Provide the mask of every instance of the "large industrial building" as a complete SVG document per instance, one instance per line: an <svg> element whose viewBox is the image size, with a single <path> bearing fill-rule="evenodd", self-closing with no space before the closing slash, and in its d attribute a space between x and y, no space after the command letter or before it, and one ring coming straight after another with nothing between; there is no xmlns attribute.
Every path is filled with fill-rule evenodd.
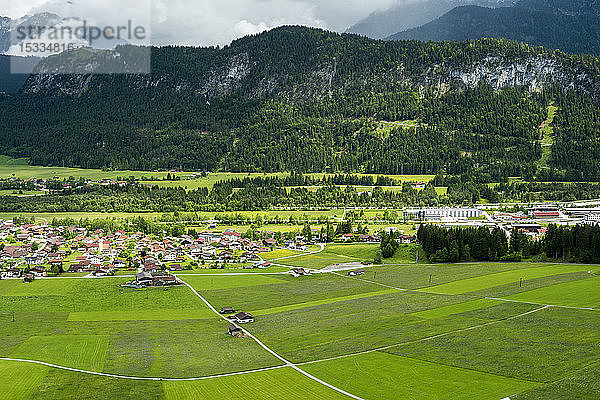
<svg viewBox="0 0 600 400"><path fill-rule="evenodd" d="M474 208L425 208L421 209L409 209L404 212L409 215L411 220L441 220L445 218L478 218L482 216L481 210Z"/></svg>

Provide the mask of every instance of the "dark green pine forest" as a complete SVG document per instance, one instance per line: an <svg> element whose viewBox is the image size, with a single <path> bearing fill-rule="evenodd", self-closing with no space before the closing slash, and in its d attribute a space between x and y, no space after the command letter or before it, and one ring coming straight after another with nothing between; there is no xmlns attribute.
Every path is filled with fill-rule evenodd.
<svg viewBox="0 0 600 400"><path fill-rule="evenodd" d="M490 38L503 38L543 46L549 49L558 49L572 53L583 53L600 55L600 3L596 0L519 0L511 7L490 8L485 6L471 5L463 5L455 8L438 18L424 25L397 33L387 39L392 40L473 40L486 37Z"/></svg>
<svg viewBox="0 0 600 400"><path fill-rule="evenodd" d="M600 178L599 105L600 63L596 57L571 55L503 40L485 39L474 42L449 42L437 43L377 41L354 35L342 35L309 28L284 27L255 36L245 37L224 48L153 47L151 75L47 75L49 62L88 63L101 55L79 50L42 63L17 95L0 95L0 154L29 158L32 164L121 169L181 168L187 170L250 172L294 171L299 172L359 172L383 174L478 174L500 182L510 176L523 176L531 179L569 181L592 180ZM558 108L554 119L548 122L550 105ZM546 122L554 131L546 134L540 128ZM122 46L117 52L133 51Z"/></svg>

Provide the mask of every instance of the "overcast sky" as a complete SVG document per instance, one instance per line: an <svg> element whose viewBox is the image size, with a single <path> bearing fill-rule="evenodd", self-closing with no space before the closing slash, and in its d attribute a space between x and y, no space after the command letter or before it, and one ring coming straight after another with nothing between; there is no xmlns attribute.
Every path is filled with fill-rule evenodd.
<svg viewBox="0 0 600 400"><path fill-rule="evenodd" d="M96 23L117 24L126 16L146 24L146 19L151 20L152 42L158 45L171 44L194 45L224 45L236 38L286 24L298 24L339 31L343 31L375 10L384 9L401 0L0 0L0 15L16 18L37 12L49 11L67 17L71 16L97 19ZM129 10L124 11L124 5L128 6Z"/></svg>

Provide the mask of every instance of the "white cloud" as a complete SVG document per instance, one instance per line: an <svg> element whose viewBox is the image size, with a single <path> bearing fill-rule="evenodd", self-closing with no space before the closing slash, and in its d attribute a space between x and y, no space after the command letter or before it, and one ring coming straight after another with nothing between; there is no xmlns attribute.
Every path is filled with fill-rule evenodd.
<svg viewBox="0 0 600 400"><path fill-rule="evenodd" d="M255 34L265 31L272 28L263 22L256 24L251 23L246 20L242 20L235 24L234 29L235 33L240 36L244 36L248 35Z"/></svg>
<svg viewBox="0 0 600 400"><path fill-rule="evenodd" d="M341 31L376 10L388 7L399 0L212 0L28 0L0 0L0 14L15 17L28 13L43 11L55 12L64 16L79 16L87 13L105 24L115 23L125 17L133 19L146 17L146 10L152 9L152 40L154 44L219 45L228 44L232 40L248 34L256 33L286 24L303 25Z"/></svg>

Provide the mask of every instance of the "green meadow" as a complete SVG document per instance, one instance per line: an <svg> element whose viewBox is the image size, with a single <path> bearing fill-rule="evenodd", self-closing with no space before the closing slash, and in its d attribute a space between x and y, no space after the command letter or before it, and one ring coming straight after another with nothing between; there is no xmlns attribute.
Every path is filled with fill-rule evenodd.
<svg viewBox="0 0 600 400"><path fill-rule="evenodd" d="M188 286L139 290L119 287L128 277L101 278L39 279L28 285L16 280L0 280L0 398L11 399L192 399L236 398L243 399L337 399L350 398L323 383L364 399L465 400L498 400L508 397L519 400L577 399L590 400L600 398L600 344L600 311L580 309L599 306L598 278L588 272L596 267L558 264L496 263L440 265L397 263L366 268L366 274L355 278L342 274L320 273L298 278L285 274L234 273L238 269L224 270L208 275L195 271L178 275L216 308L228 306L255 314L256 321L243 326L272 351L297 365L306 375L285 364L249 337L235 338L226 334L229 323L213 313ZM325 252L280 260L285 265L303 257L302 265L325 265L323 258L360 261L370 255L373 247L363 244L327 246ZM124 377L108 377L1 358L33 360L86 371L119 375ZM277 250L269 254L276 258L297 254L293 251ZM545 303L574 308L549 307ZM149 380L129 379L125 377L153 378Z"/></svg>
<svg viewBox="0 0 600 400"><path fill-rule="evenodd" d="M432 319L445 317L463 312L476 310L489 307L500 304L501 302L497 300L485 299L477 299L460 303L417 312L410 314L421 318Z"/></svg>
<svg viewBox="0 0 600 400"><path fill-rule="evenodd" d="M23 179L34 178L52 178L57 177L61 179L70 177L91 179L95 180L125 178L133 176L143 183L169 187L187 187L192 190L201 187L211 188L216 182L232 179L238 179L264 177L289 176L289 173L239 173L221 172L211 173L204 177L196 176L195 172L142 171L123 170L119 171L105 171L97 169L34 166L29 164L26 158L12 159L6 156L0 156L0 178L18 177ZM434 178L434 175L385 175L399 182L426 182ZM317 179L321 179L325 176L331 177L336 174L313 173L305 175ZM180 178L176 181L164 181L168 174ZM376 178L380 175L372 174L354 174L358 176L370 176Z"/></svg>
<svg viewBox="0 0 600 400"><path fill-rule="evenodd" d="M423 290L437 293L452 294L460 294L494 287L513 282L518 285L521 279L528 280L556 275L585 271L589 270L589 265L566 265L556 264L552 265L539 266L531 268L522 268L515 270L501 272L470 278L430 287Z"/></svg>
<svg viewBox="0 0 600 400"><path fill-rule="evenodd" d="M379 248L378 244L358 243L356 244L331 244L326 247L325 250L316 254L301 256L283 260L281 262L291 266L319 269L335 264L363 262L374 262L375 254ZM384 259L384 263L388 264L407 263L414 262L416 247L413 245L402 245L392 258Z"/></svg>
<svg viewBox="0 0 600 400"><path fill-rule="evenodd" d="M459 368L424 361L381 352L375 352L366 354L304 366L307 371L323 378L339 387L365 398L378 399L400 399L423 400L435 399L460 400L498 400L520 391L535 387L536 383Z"/></svg>
<svg viewBox="0 0 600 400"><path fill-rule="evenodd" d="M558 284L520 293L510 297L510 299L556 305L586 308L600 308L600 277L585 279Z"/></svg>
<svg viewBox="0 0 600 400"><path fill-rule="evenodd" d="M216 379L187 382L168 382L162 383L167 400L187 400L221 398L237 398L263 400L272 400L285 399L296 400L311 399L338 400L349 398L312 380L289 367L278 369Z"/></svg>

